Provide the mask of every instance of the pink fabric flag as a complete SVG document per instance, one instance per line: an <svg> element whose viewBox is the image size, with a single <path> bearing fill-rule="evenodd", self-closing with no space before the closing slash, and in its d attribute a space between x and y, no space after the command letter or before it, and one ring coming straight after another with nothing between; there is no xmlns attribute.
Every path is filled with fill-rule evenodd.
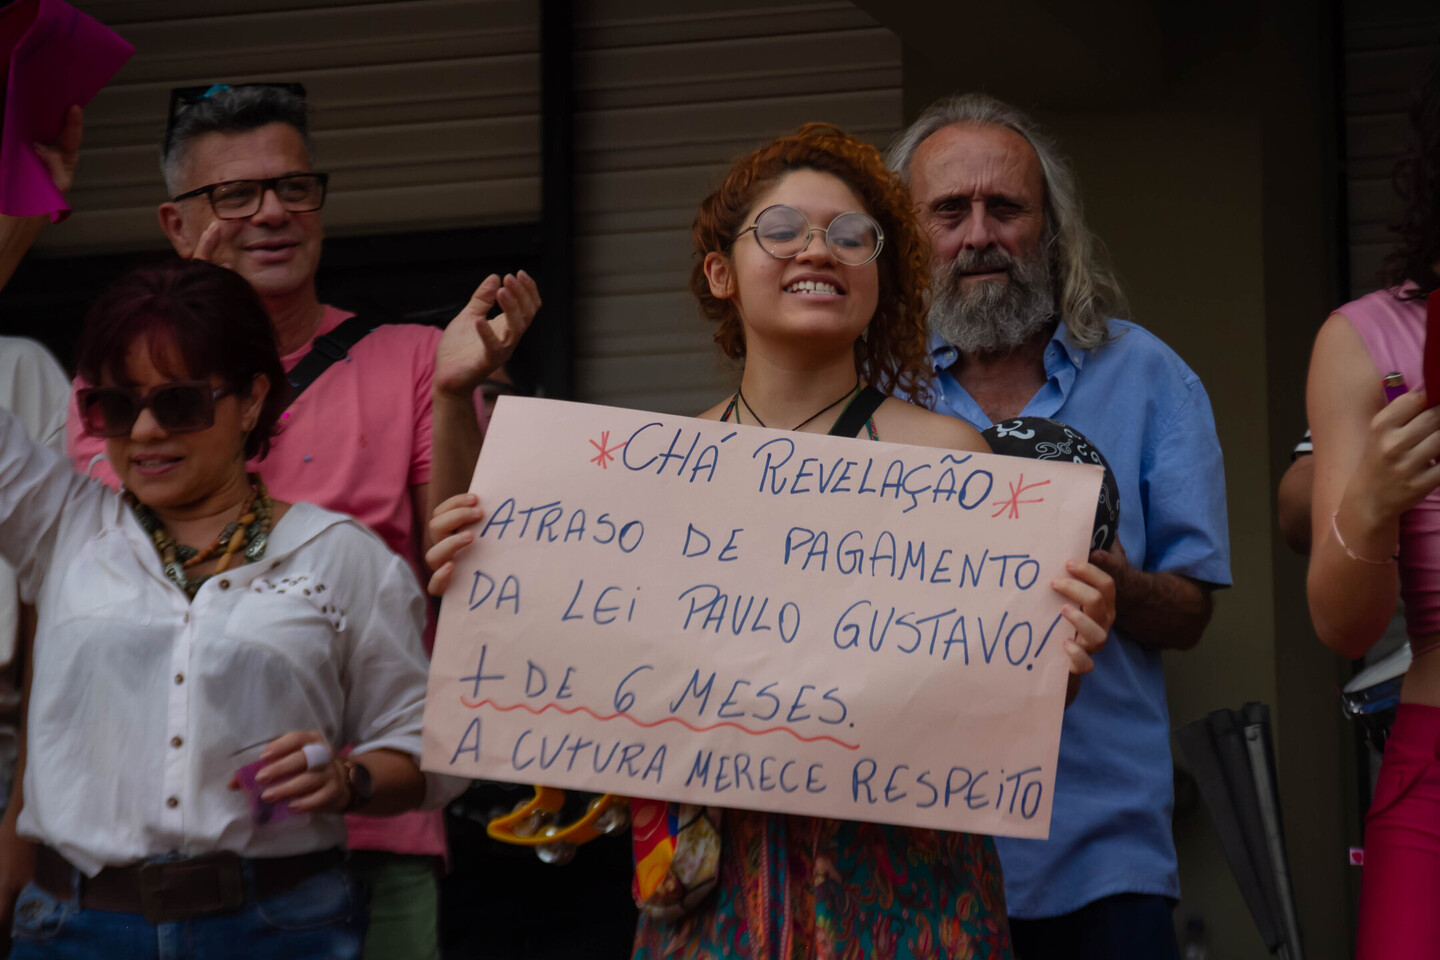
<svg viewBox="0 0 1440 960"><path fill-rule="evenodd" d="M32 144L53 142L60 133L67 107L87 104L133 54L135 49L118 34L60 0L19 0L0 10L0 55L5 65L3 130L0 134L0 213L15 216L50 215L55 222L69 215L69 207L34 150Z"/></svg>

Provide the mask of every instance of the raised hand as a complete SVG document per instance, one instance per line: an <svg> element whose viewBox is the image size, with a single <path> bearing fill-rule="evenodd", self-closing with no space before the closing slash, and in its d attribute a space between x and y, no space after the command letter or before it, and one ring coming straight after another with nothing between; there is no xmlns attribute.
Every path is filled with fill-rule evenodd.
<svg viewBox="0 0 1440 960"><path fill-rule="evenodd" d="M66 111L60 135L54 144L33 143L33 149L62 195L67 193L72 185L80 147L82 128L82 115L79 107L73 105ZM0 289L5 286L44 226L50 220L48 216L23 217L0 215Z"/></svg>
<svg viewBox="0 0 1440 960"><path fill-rule="evenodd" d="M502 278L492 274L481 283L466 306L447 326L437 348L435 378L435 388L459 397L469 397L482 381L507 361L542 304L534 279L522 271ZM503 312L493 319L486 320L488 312L497 301Z"/></svg>
<svg viewBox="0 0 1440 960"><path fill-rule="evenodd" d="M77 166L83 126L83 115L80 107L73 105L67 109L59 136L53 144L34 144L34 149L49 173L61 195L67 194L74 183L74 172Z"/></svg>

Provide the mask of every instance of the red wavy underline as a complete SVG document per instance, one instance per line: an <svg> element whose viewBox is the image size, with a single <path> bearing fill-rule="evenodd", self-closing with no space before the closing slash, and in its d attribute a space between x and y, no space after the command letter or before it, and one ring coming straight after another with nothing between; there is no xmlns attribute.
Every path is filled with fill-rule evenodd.
<svg viewBox="0 0 1440 960"><path fill-rule="evenodd" d="M858 744L851 744L827 735L806 737L787 727L781 726L755 731L730 721L725 721L703 727L698 727L681 718L672 716L651 722L641 721L626 713L616 713L603 717L585 705L567 709L552 702L538 709L524 703L502 706L487 698L474 703L462 696L459 701L468 708L476 709L487 705L501 712L509 712L520 708L537 716L552 709L568 715L583 712L602 722L622 718L643 728L653 728L665 723L678 723L695 733L706 732L723 727L732 727L751 736L758 736L779 732L787 733L801 742L809 743L828 741L852 751L859 750Z"/></svg>

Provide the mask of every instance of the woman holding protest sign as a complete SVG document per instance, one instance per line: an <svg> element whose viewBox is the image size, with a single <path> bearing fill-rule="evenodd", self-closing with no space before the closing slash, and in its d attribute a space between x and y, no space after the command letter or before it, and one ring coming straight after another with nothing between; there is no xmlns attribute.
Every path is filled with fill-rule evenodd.
<svg viewBox="0 0 1440 960"><path fill-rule="evenodd" d="M266 451L283 407L283 374L267 313L248 282L231 271L194 260L147 268L123 278L93 305L80 347L79 372L93 386L76 395L85 431L105 438L108 458L125 485L118 494L73 472L64 458L28 440L8 414L0 413L0 554L17 566L23 594L35 598L38 613L28 717L29 750L19 834L37 843L34 878L15 907L13 957L150 956L157 951L183 957L360 957L365 930L365 899L344 867L345 811L383 815L444 802L459 783L430 782L417 767L427 659L422 648L423 600L405 563L352 519L308 505L275 501L245 463Z"/></svg>
<svg viewBox="0 0 1440 960"><path fill-rule="evenodd" d="M981 435L958 420L931 413L883 392L921 396L930 379L924 318L930 254L904 185L887 171L876 148L825 124L810 124L740 160L702 205L691 228L697 259L690 283L724 353L745 364L737 391L700 416L710 419L953 449L987 451ZM898 957L1009 957L1010 950L999 863L990 838L932 830L726 809L721 815L717 891L700 902L647 903L637 934L636 958L877 956ZM1104 572L1080 559L1052 587L1068 600L1063 614L1077 632L1065 645L1074 677L1089 671L1114 617L1114 584ZM431 524L437 545L426 558L436 572L430 592L441 594L455 570L450 558L475 539L466 527L482 515L476 500L467 494L442 504Z"/></svg>

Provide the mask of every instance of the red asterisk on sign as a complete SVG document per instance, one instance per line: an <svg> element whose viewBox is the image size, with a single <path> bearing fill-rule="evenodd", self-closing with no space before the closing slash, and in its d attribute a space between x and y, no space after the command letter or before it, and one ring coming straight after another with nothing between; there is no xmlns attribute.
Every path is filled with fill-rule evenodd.
<svg viewBox="0 0 1440 960"><path fill-rule="evenodd" d="M624 442L612 447L608 446L610 431L602 431L599 442L592 439L588 442L598 451L596 456L590 458L590 462L595 463L604 469L608 469L608 463L615 459L614 453L625 446Z"/></svg>
<svg viewBox="0 0 1440 960"><path fill-rule="evenodd" d="M1023 494L1032 489L1049 484L1049 480L1029 484L1025 484L1021 473L1018 481L1009 481L1010 493L1009 498L992 502L992 505L998 507L992 515L992 519L1008 512L1008 518L1019 519L1019 505L1024 504L1042 503L1044 498L1039 498L1024 500L1019 499Z"/></svg>

